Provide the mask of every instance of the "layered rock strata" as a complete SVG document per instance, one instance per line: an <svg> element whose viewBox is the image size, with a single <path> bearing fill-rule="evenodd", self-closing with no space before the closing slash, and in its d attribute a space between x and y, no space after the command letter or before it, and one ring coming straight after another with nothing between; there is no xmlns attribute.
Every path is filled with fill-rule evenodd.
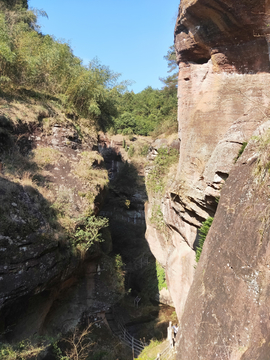
<svg viewBox="0 0 270 360"><path fill-rule="evenodd" d="M168 230L167 236L161 233L148 220L147 237L152 251L159 261L166 267L168 283L179 319L181 318L189 289L194 277L195 254L194 250L197 240L199 227L206 218L215 214L220 191L234 165L234 161L242 144L248 141L257 127L266 121L269 111L270 93L268 15L269 3L264 1L247 1L235 2L227 0L218 1L202 0L181 0L175 31L175 44L177 59L179 66L178 99L179 108L178 112L180 148L180 158L175 181L168 184L166 194L161 203L161 207ZM148 217L151 213L151 199L147 207Z"/></svg>
<svg viewBox="0 0 270 360"><path fill-rule="evenodd" d="M206 240L193 283L188 296L180 327L177 359L219 359L240 360L256 359L265 360L269 358L269 341L270 337L269 318L269 278L270 270L269 257L270 253L269 242L269 178L267 154L268 150L264 140L252 140L249 144L233 169L221 192L221 198L215 218ZM262 131L258 131L255 138L258 139Z"/></svg>
<svg viewBox="0 0 270 360"><path fill-rule="evenodd" d="M80 321L83 314L87 315L104 311L115 301L113 285L108 284L112 271L102 263L109 263L108 259L104 260L104 253L109 253L111 248L111 238L104 242L102 250L97 244L85 256L81 256L64 236L64 230L54 217L53 206L69 214L70 222L83 214L89 206L87 199L79 194L91 191L96 198L95 211L99 210L104 194L92 191L94 186L76 175L82 154L88 154L94 158L99 155L93 150L94 140L82 141L76 130L67 124L54 124L48 134L42 131L41 126L30 126L12 127L6 116L0 116L0 129L2 136L0 140L1 167L0 182L0 318L1 340L19 341L35 334L46 334L55 335L73 329ZM30 153L31 150L39 151L39 168ZM20 178L16 178L17 174L17 159L21 161ZM9 151L14 156L10 160L5 153ZM98 274L97 268L102 268L102 273ZM50 190L54 196L50 202ZM43 172L36 170L44 166ZM38 188L35 183L41 184ZM52 158L51 154L57 157Z"/></svg>
<svg viewBox="0 0 270 360"><path fill-rule="evenodd" d="M180 158L176 183L181 184L181 191L171 191L181 206L180 221L187 223L186 228L192 229L206 217L215 213L214 198L218 197L222 188L220 202L187 298L184 311L178 305L178 314L181 318L177 359L268 359L267 348L269 333L267 298L269 290L267 285L268 269L268 194L268 178L261 179L267 173L265 160L266 153L260 154L263 145L256 144L251 140L242 158L234 165L241 143L249 141L252 136L260 137L265 123L269 116L269 54L268 1L233 1L182 0L180 7L175 32L175 43L179 69L179 136L181 141ZM181 234L187 243L192 243L192 231ZM176 303L183 304L183 299L179 291Z"/></svg>

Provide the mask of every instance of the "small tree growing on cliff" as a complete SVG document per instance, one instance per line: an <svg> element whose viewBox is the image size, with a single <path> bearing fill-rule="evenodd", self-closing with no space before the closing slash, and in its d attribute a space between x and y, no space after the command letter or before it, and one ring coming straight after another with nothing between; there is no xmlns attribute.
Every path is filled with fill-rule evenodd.
<svg viewBox="0 0 270 360"><path fill-rule="evenodd" d="M83 254L95 243L103 241L102 236L100 232L101 229L108 227L109 223L107 218L101 217L97 217L91 213L88 217L84 217L80 218L77 227L75 234L75 241L74 241L76 246L80 251Z"/></svg>
<svg viewBox="0 0 270 360"><path fill-rule="evenodd" d="M213 221L213 217L208 217L202 224L202 225L199 230L199 244L196 248L196 262L198 262L200 258L201 253L203 248L203 245L209 230L211 226Z"/></svg>
<svg viewBox="0 0 270 360"><path fill-rule="evenodd" d="M62 351L57 342L53 343L53 353L57 360L84 360L89 358L89 354L92 346L93 347L94 343L89 336L90 336L92 330L91 328L93 324L91 322L86 328L81 331L77 326L72 333L67 337L61 339L60 342L65 349ZM64 356L63 354L64 351Z"/></svg>

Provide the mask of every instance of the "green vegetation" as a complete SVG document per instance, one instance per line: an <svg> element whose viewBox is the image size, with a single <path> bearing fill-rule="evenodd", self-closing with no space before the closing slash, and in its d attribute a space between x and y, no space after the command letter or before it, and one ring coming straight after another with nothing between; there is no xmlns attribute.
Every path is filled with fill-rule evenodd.
<svg viewBox="0 0 270 360"><path fill-rule="evenodd" d="M154 136L164 132L172 133L177 131L177 89L169 89L166 87L162 90L157 90L149 87L137 94L132 93L134 92L126 92L119 97L118 115L114 120L114 131L126 135L131 134L148 135L154 132Z"/></svg>
<svg viewBox="0 0 270 360"><path fill-rule="evenodd" d="M125 83L118 84L119 74L113 73L108 67L100 65L96 59L90 62L88 66L83 66L82 61L74 55L69 45L48 35L43 35L38 32L37 17L36 13L27 9L20 0L15 0L10 3L1 1L0 8L0 82L3 90L9 92L31 90L33 95L45 98L53 95L55 100L65 106L67 111L92 120L102 129L107 129L112 123L113 116L117 116L117 102L120 94L125 88ZM43 12L38 13L43 16L47 14Z"/></svg>
<svg viewBox="0 0 270 360"><path fill-rule="evenodd" d="M168 173L170 166L178 162L179 154L177 150L169 148L160 148L156 157L154 161L153 167L150 172L148 176L146 185L148 194L158 195L162 195L165 189L166 180L166 176Z"/></svg>
<svg viewBox="0 0 270 360"><path fill-rule="evenodd" d="M61 256L83 258L86 252L98 250L102 270L100 276L112 301L119 301L125 294L125 273L121 255L114 255L121 251L115 247L112 256L104 255L98 244L107 236L109 243L111 239L108 233L108 219L96 216L103 201L97 197L108 186L108 175L102 158L97 151L86 151L97 144L97 130L126 134L126 138L123 142L127 157L132 158L132 163L125 162L110 187L115 196L111 201L124 210L135 210L134 196L143 185L142 170L150 141L133 135L158 135L163 132L168 134L177 131L177 81L174 74L163 80L164 86L162 90L156 90L149 87L138 94L126 91L127 82L118 83L120 73L116 74L95 59L86 66L74 54L68 43L40 33L36 15L47 16L44 11L28 10L27 0L2 0L0 4L0 143L1 159L0 188L0 211L3 215L0 220L1 235L18 238L31 234L42 243L53 240L61 247ZM177 151L170 149L160 149L149 178L149 191L158 196L163 193L169 167L179 159ZM134 252L143 250L145 228L123 223L122 219L117 219L111 228L124 255L134 257L129 248L124 249L123 243L128 238ZM0 344L0 359L6 360L36 358L48 343L35 347L30 341L16 345ZM89 332L90 356L97 359L120 358L120 346L117 342L113 350L109 346L102 348L99 336L91 337ZM166 287L164 268L153 262L152 275L152 292L155 296L159 290ZM76 358L74 353L62 351L57 341L51 344L60 360ZM70 344L70 351L81 334L75 332L71 337L62 340ZM158 207L152 216L158 227L162 213ZM61 142L65 149L49 147L53 140ZM170 66L175 54L172 47L166 57ZM162 330L158 329L158 336L162 336L166 327L163 320ZM100 346L94 351L95 341ZM56 132L62 133L57 139Z"/></svg>
<svg viewBox="0 0 270 360"><path fill-rule="evenodd" d="M137 274L139 284L140 288L140 297L142 297L144 303L148 303L150 299L154 300L157 298L158 294L163 288L167 289L166 276L165 271L161 265L156 261L151 260L148 265L144 270L143 274Z"/></svg>
<svg viewBox="0 0 270 360"><path fill-rule="evenodd" d="M110 297L112 302L116 302L120 300L125 294L125 272L123 269L125 264L123 263L122 258L120 254L116 254L115 256L109 256L103 255L101 262L101 267L103 270L101 273L100 278L107 292L111 290ZM102 297L100 300L103 301Z"/></svg>
<svg viewBox="0 0 270 360"><path fill-rule="evenodd" d="M212 217L208 217L202 224L202 225L199 230L199 243L197 247L196 248L196 262L198 262L200 258L201 253L203 248L203 245L209 230L212 224L213 220L213 218Z"/></svg>
<svg viewBox="0 0 270 360"><path fill-rule="evenodd" d="M113 127L115 132L125 134L152 135L157 136L163 133L170 134L177 131L177 79L178 71L165 78L160 78L164 85L162 90L158 90L148 87L138 94L135 94L131 91L119 95L118 115L114 119ZM164 58L168 61L169 72L175 71L178 67L176 61L174 46L171 46L167 54Z"/></svg>
<svg viewBox="0 0 270 360"><path fill-rule="evenodd" d="M119 341L111 332L106 325L101 322L94 322L87 324L81 324L72 331L68 332L63 338L60 333L55 337L47 337L37 336L30 340L25 340L11 345L6 343L0 343L0 360L23 360L44 358L45 356L51 359L60 360L85 360L89 359L94 360L114 360L123 356L124 359L128 360L132 360L132 355L130 349L123 345Z"/></svg>
<svg viewBox="0 0 270 360"><path fill-rule="evenodd" d="M4 343L0 342L0 360L24 360L37 358L41 352L45 349L46 345L46 341L43 339L39 339L39 344L38 346L33 344L30 340L24 340L16 344L11 345L11 344Z"/></svg>
<svg viewBox="0 0 270 360"><path fill-rule="evenodd" d="M247 145L247 142L243 142L243 143L240 149L239 150L238 154L234 159L234 163L238 162L237 161L240 157L244 151Z"/></svg>
<svg viewBox="0 0 270 360"><path fill-rule="evenodd" d="M130 145L130 146L128 150L128 154L129 158L133 157L135 152L135 150L134 145Z"/></svg>
<svg viewBox="0 0 270 360"><path fill-rule="evenodd" d="M158 287L159 291L166 287L167 290L166 277L165 270L163 268L157 261L156 264L156 270L158 282Z"/></svg>
<svg viewBox="0 0 270 360"><path fill-rule="evenodd" d="M98 217L94 215L88 215L90 216L80 218L77 224L76 229L74 236L74 242L77 248L83 254L95 243L103 241L100 231L102 229L108 227L108 218Z"/></svg>
<svg viewBox="0 0 270 360"><path fill-rule="evenodd" d="M155 340L151 340L149 345L144 349L140 355L139 354L138 360L155 360L157 356L157 355L162 347L162 341Z"/></svg>
<svg viewBox="0 0 270 360"><path fill-rule="evenodd" d="M67 113L73 114L74 119L79 116L89 119L100 129L126 135L148 135L153 132L156 136L163 132L171 133L177 131L177 77L175 73L161 80L164 85L163 90L157 90L149 87L137 94L125 90L128 82L118 82L120 74L113 73L107 66L100 65L96 58L86 66L82 65L82 60L75 56L68 43L40 33L37 21L37 16L48 16L44 11L30 11L23 0L13 0L12 2L2 1L0 7L0 81L2 92L24 94L30 94L36 98L43 99L53 98L55 102L65 107ZM172 46L165 57L168 62L169 71L174 71L177 67L174 48Z"/></svg>

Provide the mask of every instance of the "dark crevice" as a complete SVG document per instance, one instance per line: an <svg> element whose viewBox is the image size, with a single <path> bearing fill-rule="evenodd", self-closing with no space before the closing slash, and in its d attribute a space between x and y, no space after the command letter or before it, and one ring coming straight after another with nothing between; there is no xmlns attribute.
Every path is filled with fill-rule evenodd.
<svg viewBox="0 0 270 360"><path fill-rule="evenodd" d="M224 173L226 172L217 171L216 174L220 177L225 181L226 181L229 175L230 174Z"/></svg>
<svg viewBox="0 0 270 360"><path fill-rule="evenodd" d="M192 218L193 218L197 221L201 222L205 220L206 219L202 217L197 214L193 211L191 211L185 208L185 211L182 213L185 213ZM190 225L195 226L197 226L192 222L190 221L182 215L181 211L178 210L173 207L173 209L181 218L183 220Z"/></svg>
<svg viewBox="0 0 270 360"><path fill-rule="evenodd" d="M208 62L210 58L211 57L207 58L200 58L194 61L194 63L199 64L203 64L208 63Z"/></svg>
<svg viewBox="0 0 270 360"><path fill-rule="evenodd" d="M183 238L185 242L189 245L189 244L186 237L180 232L178 228L173 225L169 224L168 227L172 230L176 232Z"/></svg>

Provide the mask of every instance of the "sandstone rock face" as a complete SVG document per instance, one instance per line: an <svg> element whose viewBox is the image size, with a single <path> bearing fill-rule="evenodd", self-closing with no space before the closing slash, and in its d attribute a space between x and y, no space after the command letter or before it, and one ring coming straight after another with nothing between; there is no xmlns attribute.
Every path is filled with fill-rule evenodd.
<svg viewBox="0 0 270 360"><path fill-rule="evenodd" d="M178 359L235 359L256 359L265 360L269 358L269 341L270 337L269 318L269 280L270 270L269 257L270 253L269 240L269 177L263 157L259 148L257 140L249 143L244 153L230 173L229 177L221 192L221 199L213 223L206 240L200 261L196 270L196 275L189 293L181 323L178 347Z"/></svg>
<svg viewBox="0 0 270 360"><path fill-rule="evenodd" d="M179 109L178 113L180 148L180 158L174 182L168 184L166 194L161 202L161 207L164 219L168 227L168 235L166 236L153 227L149 219L147 225L147 237L152 251L157 258L166 268L169 287L179 319L182 315L187 295L194 276L194 248L196 244L199 226L209 216L214 216L217 206L216 198L220 196L220 191L234 165L234 161L242 144L250 139L255 129L266 121L269 113L270 93L268 16L269 2L252 0L237 2L229 0L182 0L175 29L175 46L179 68L178 99ZM149 216L152 206L151 198L147 210Z"/></svg>
<svg viewBox="0 0 270 360"><path fill-rule="evenodd" d="M258 179L254 181L256 163L260 150L251 142L245 151L242 162L235 165L234 161L243 142L248 142L253 135L260 136L268 125L270 95L269 54L269 1L235 1L182 0L175 29L175 44L179 69L178 97L179 101L179 120L180 158L175 182L169 185L163 203L164 219L172 232L165 246L160 246L157 253L166 265L168 281L181 325L179 334L178 359L265 359L269 357L266 348L269 341L268 313L266 302L268 295L268 224L267 220L268 198L267 183L258 187ZM204 248L201 259L194 275L190 267L192 262L184 268L182 257L187 251L179 248L183 241L193 251L197 230L203 220L215 214L217 205L215 199L221 192L220 204ZM182 279L193 286L182 294L183 282L178 280L183 273ZM170 259L173 252L176 265Z"/></svg>

